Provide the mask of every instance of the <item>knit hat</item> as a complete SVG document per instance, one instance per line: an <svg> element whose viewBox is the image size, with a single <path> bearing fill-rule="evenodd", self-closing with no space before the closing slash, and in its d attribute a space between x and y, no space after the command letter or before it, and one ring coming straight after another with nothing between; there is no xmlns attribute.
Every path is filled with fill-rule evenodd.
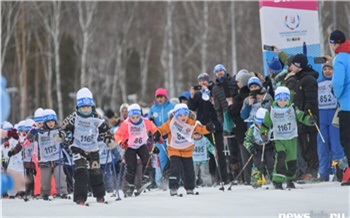
<svg viewBox="0 0 350 218"><path fill-rule="evenodd" d="M34 121L38 123L44 122L44 114L43 116L44 109L40 108L39 108L35 111L34 116Z"/></svg>
<svg viewBox="0 0 350 218"><path fill-rule="evenodd" d="M277 75L275 74L279 74L282 70L282 66L281 62L280 62L278 57L273 57L273 58L269 64L268 66L271 73Z"/></svg>
<svg viewBox="0 0 350 218"><path fill-rule="evenodd" d="M2 124L2 129L7 130L9 130L13 128L13 126L10 122L6 121L5 120Z"/></svg>
<svg viewBox="0 0 350 218"><path fill-rule="evenodd" d="M45 109L43 114L44 116L44 122L53 121L57 121L57 116L54 110L50 109Z"/></svg>
<svg viewBox="0 0 350 218"><path fill-rule="evenodd" d="M24 130L27 132L32 128L35 123L36 122L32 119L26 119L25 121L25 125Z"/></svg>
<svg viewBox="0 0 350 218"><path fill-rule="evenodd" d="M186 114L184 115L189 115L189 110L187 105L183 103L182 103L175 105L174 110L175 117L178 118L180 116Z"/></svg>
<svg viewBox="0 0 350 218"><path fill-rule="evenodd" d="M267 109L260 107L257 111L255 117L255 123L258 124L262 124L266 113L267 111Z"/></svg>
<svg viewBox="0 0 350 218"><path fill-rule="evenodd" d="M25 120L21 120L23 121L20 121L17 125L18 132L23 131L25 126Z"/></svg>
<svg viewBox="0 0 350 218"><path fill-rule="evenodd" d="M261 89L263 86L260 80L258 79L260 78L255 77L251 77L248 81L248 88L253 84L255 84L259 86Z"/></svg>
<svg viewBox="0 0 350 218"><path fill-rule="evenodd" d="M124 108L128 108L129 106L129 104L125 103L123 103L120 107L119 112L122 113L122 111Z"/></svg>
<svg viewBox="0 0 350 218"><path fill-rule="evenodd" d="M338 30L336 30L332 32L330 36L330 43L333 44L340 43L338 44L344 43L346 39L344 33Z"/></svg>
<svg viewBox="0 0 350 218"><path fill-rule="evenodd" d="M114 114L113 110L109 109L107 109L105 113L105 116L109 119L110 119L115 116L115 112Z"/></svg>
<svg viewBox="0 0 350 218"><path fill-rule="evenodd" d="M166 89L162 88L158 88L155 93L155 97L159 96L163 96L167 98L167 93Z"/></svg>
<svg viewBox="0 0 350 218"><path fill-rule="evenodd" d="M208 83L210 80L210 78L208 74L206 73L202 73L198 75L197 79L198 81L203 80L207 81Z"/></svg>
<svg viewBox="0 0 350 218"><path fill-rule="evenodd" d="M94 106L93 96L91 92L88 88L84 87L77 92L77 98L76 96L77 101L77 105L78 107L87 106Z"/></svg>
<svg viewBox="0 0 350 218"><path fill-rule="evenodd" d="M305 68L307 66L308 62L307 57L303 54L300 53L300 54L295 55L292 60L292 64L299 68Z"/></svg>
<svg viewBox="0 0 350 218"><path fill-rule="evenodd" d="M289 101L290 99L290 92L288 88L283 86L279 86L275 91L275 96L274 96L276 101L282 100L286 100Z"/></svg>
<svg viewBox="0 0 350 218"><path fill-rule="evenodd" d="M215 72L222 70L226 72L226 68L221 64L217 64L214 68L213 72L214 72L215 75L217 73Z"/></svg>
<svg viewBox="0 0 350 218"><path fill-rule="evenodd" d="M141 116L141 107L137 104L135 103L131 105L128 107L128 115L129 117L134 116L134 115Z"/></svg>
<svg viewBox="0 0 350 218"><path fill-rule="evenodd" d="M247 86L248 84L248 80L252 77L250 73L249 74L248 70L244 69L241 69L237 74L235 78L237 82L238 80L242 86Z"/></svg>

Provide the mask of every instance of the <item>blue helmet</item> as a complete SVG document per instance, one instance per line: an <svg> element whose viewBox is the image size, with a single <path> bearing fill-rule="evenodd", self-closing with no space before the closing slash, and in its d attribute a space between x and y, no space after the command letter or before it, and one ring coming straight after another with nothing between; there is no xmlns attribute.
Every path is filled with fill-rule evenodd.
<svg viewBox="0 0 350 218"><path fill-rule="evenodd" d="M221 64L217 64L214 68L213 72L214 72L215 75L217 73L215 72L222 70L226 72L226 68Z"/></svg>

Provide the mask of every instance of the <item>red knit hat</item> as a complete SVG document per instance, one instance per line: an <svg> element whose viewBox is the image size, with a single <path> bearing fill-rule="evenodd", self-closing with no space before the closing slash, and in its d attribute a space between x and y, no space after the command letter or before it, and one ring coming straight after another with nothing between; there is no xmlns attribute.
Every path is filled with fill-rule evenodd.
<svg viewBox="0 0 350 218"><path fill-rule="evenodd" d="M162 88L158 88L155 93L156 98L158 96L165 96L167 99L167 93L166 89Z"/></svg>

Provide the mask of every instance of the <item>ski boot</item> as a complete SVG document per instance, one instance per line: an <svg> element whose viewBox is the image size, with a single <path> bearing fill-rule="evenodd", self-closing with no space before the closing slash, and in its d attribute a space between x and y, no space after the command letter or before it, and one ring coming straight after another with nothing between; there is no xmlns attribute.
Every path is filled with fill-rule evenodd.
<svg viewBox="0 0 350 218"><path fill-rule="evenodd" d="M341 186L350 186L350 167L346 168L346 169L343 174L343 178L341 184Z"/></svg>
<svg viewBox="0 0 350 218"><path fill-rule="evenodd" d="M291 189L295 189L296 188L295 185L292 180L287 180L286 183L287 183L287 187L285 188Z"/></svg>
<svg viewBox="0 0 350 218"><path fill-rule="evenodd" d="M186 194L189 195L194 195L194 191L191 189L187 190L186 189Z"/></svg>
<svg viewBox="0 0 350 218"><path fill-rule="evenodd" d="M84 206L85 205L85 201L83 199L79 199L74 202L78 205Z"/></svg>
<svg viewBox="0 0 350 218"><path fill-rule="evenodd" d="M62 199L68 199L68 195L66 194L61 194L59 197Z"/></svg>
<svg viewBox="0 0 350 218"><path fill-rule="evenodd" d="M170 189L170 196L174 196L178 195L177 190L178 189Z"/></svg>
<svg viewBox="0 0 350 218"><path fill-rule="evenodd" d="M276 190L283 190L283 188L282 183L273 182L273 184Z"/></svg>
<svg viewBox="0 0 350 218"><path fill-rule="evenodd" d="M96 201L99 203L105 203L105 201L104 197L100 197L102 198L96 198Z"/></svg>
<svg viewBox="0 0 350 218"><path fill-rule="evenodd" d="M42 198L43 200L48 201L49 200L49 196L47 195L43 195Z"/></svg>
<svg viewBox="0 0 350 218"><path fill-rule="evenodd" d="M131 184L128 184L128 188L126 192L125 191L125 195L128 197L131 197L132 196L134 192L135 186Z"/></svg>

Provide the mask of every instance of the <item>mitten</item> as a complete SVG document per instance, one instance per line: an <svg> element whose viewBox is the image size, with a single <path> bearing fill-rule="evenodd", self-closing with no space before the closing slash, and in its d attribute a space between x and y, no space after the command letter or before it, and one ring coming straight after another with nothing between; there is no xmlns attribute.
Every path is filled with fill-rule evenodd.
<svg viewBox="0 0 350 218"><path fill-rule="evenodd" d="M106 136L104 140L105 144L107 145L108 149L112 149L116 147L117 144L115 142L110 136Z"/></svg>
<svg viewBox="0 0 350 218"><path fill-rule="evenodd" d="M153 135L153 140L154 142L158 142L160 140L161 136L160 132L158 131L156 131Z"/></svg>
<svg viewBox="0 0 350 218"><path fill-rule="evenodd" d="M59 133L54 135L54 137L56 141L56 142L61 143L64 141L65 137L65 133L61 131L59 131Z"/></svg>
<svg viewBox="0 0 350 218"><path fill-rule="evenodd" d="M13 129L8 130L7 135L8 138L12 138L16 140L20 139L19 138L18 134L16 129L12 128Z"/></svg>
<svg viewBox="0 0 350 218"><path fill-rule="evenodd" d="M310 116L309 121L308 119L308 123L312 126L315 125L317 121L316 120L313 116Z"/></svg>
<svg viewBox="0 0 350 218"><path fill-rule="evenodd" d="M13 157L11 156L15 155L15 152L12 148L8 153L8 157Z"/></svg>
<svg viewBox="0 0 350 218"><path fill-rule="evenodd" d="M3 145L4 145L4 148L8 148L9 146L9 141L5 141Z"/></svg>
<svg viewBox="0 0 350 218"><path fill-rule="evenodd" d="M252 155L256 155L257 154L257 150L256 146L252 146L250 149L250 154Z"/></svg>
<svg viewBox="0 0 350 218"><path fill-rule="evenodd" d="M262 142L262 143L267 144L268 140L268 136L264 134L264 135L261 136Z"/></svg>
<svg viewBox="0 0 350 218"><path fill-rule="evenodd" d="M215 131L215 127L214 123L210 121L211 122L207 123L206 128L209 132L214 132Z"/></svg>
<svg viewBox="0 0 350 218"><path fill-rule="evenodd" d="M128 139L123 142L120 142L120 147L123 149L127 149L128 147Z"/></svg>

